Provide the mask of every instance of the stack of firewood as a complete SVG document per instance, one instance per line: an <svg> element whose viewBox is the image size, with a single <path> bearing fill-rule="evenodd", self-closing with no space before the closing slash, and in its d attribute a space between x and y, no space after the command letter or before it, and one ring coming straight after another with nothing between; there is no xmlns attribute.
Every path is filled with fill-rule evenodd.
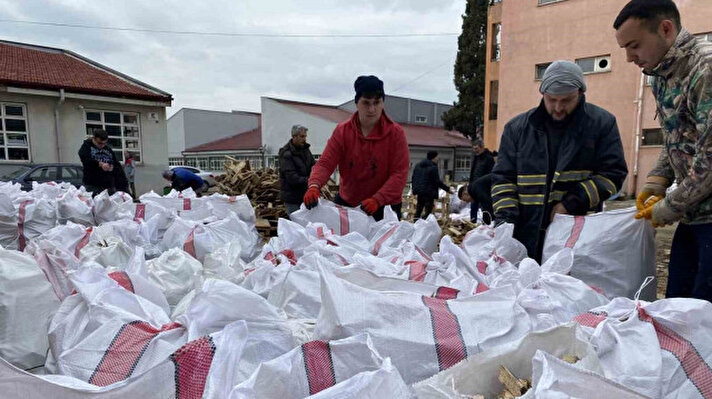
<svg viewBox="0 0 712 399"><path fill-rule="evenodd" d="M449 235L454 243L458 245L462 243L467 233L479 225L468 220L454 220L447 218L445 219L439 219L438 221L442 230L442 235Z"/></svg>
<svg viewBox="0 0 712 399"><path fill-rule="evenodd" d="M276 235L277 219L287 217L286 209L283 202L280 198L280 178L278 170L269 168L265 169L252 169L248 160L237 160L228 156L224 166L226 173L215 177L217 189L220 193L232 196L244 194L248 196L255 210L257 220L264 219L270 224L269 236ZM322 188L322 197L331 200L339 190L332 180Z"/></svg>

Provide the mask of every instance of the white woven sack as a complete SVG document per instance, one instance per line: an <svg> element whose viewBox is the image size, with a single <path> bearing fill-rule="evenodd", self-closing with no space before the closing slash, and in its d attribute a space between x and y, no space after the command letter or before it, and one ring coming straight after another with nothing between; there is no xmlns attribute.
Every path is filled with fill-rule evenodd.
<svg viewBox="0 0 712 399"><path fill-rule="evenodd" d="M503 366L519 378L531 378L533 371L532 359L538 350L559 357L570 355L578 357L577 367L581 367L601 373L601 368L595 350L576 324L570 323L544 331L531 333L517 341L479 353L456 365L428 379L413 385L420 399L440 399L472 397L478 395L495 398L502 390L502 384L498 379L499 367Z"/></svg>
<svg viewBox="0 0 712 399"><path fill-rule="evenodd" d="M543 260L547 259L564 247L573 249L575 257L571 275L592 286L600 288L607 297L614 298L619 296L632 298L647 276L655 276L655 249L654 230L648 221L635 219L636 208L609 211L585 216L574 216L558 214L548 228L543 253ZM649 301L656 299L655 283L643 291L641 298Z"/></svg>
<svg viewBox="0 0 712 399"><path fill-rule="evenodd" d="M59 301L53 291L51 286L33 258L28 255L12 250L5 250L0 247L0 356L16 366L26 369L41 366L44 362L48 346L47 336L46 332L51 318L59 306Z"/></svg>
<svg viewBox="0 0 712 399"><path fill-rule="evenodd" d="M516 304L516 294L510 286L462 299L435 298L407 292L384 292L367 289L338 278L321 268L322 306L314 333L314 338L329 340L344 338L364 331L371 335L376 348L382 355L391 357L394 364L401 372L405 381L410 384L435 374L456 364L469 356L492 347L519 339L531 330L531 325L522 308Z"/></svg>
<svg viewBox="0 0 712 399"><path fill-rule="evenodd" d="M290 215L291 220L303 226L307 226L308 222L322 223L339 235L345 235L351 232L357 232L365 237L369 237L370 226L374 222L373 218L367 215L358 208L353 208L337 205L327 200L319 199L319 205L311 209L307 209L303 206L297 211Z"/></svg>
<svg viewBox="0 0 712 399"><path fill-rule="evenodd" d="M333 341L310 341L277 358L261 364L249 379L236 386L231 393L230 399L249 399L266 398L299 399L318 393L361 372L377 370L382 360L374 348L367 334L361 334L345 339Z"/></svg>

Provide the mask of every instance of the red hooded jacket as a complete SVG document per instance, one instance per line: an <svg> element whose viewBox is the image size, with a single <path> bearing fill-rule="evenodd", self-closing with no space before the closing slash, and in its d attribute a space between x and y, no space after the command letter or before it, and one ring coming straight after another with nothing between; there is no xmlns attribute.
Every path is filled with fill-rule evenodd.
<svg viewBox="0 0 712 399"><path fill-rule="evenodd" d="M366 138L361 130L357 111L350 119L338 124L328 141L325 149L312 170L308 181L309 185L316 184L320 187L324 185L338 164L340 175L340 196L347 203L355 206L365 199L372 197L382 206L401 203L403 190L405 186L409 169L409 150L404 131L400 125L394 122L383 112L379 121Z"/></svg>

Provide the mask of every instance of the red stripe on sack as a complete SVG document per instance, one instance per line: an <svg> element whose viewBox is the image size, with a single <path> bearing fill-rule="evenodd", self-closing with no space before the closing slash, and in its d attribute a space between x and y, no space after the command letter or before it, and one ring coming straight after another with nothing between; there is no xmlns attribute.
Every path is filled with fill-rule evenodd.
<svg viewBox="0 0 712 399"><path fill-rule="evenodd" d="M349 219L348 210L341 206L337 206L338 210L339 210L340 220L340 235L345 235L349 233L350 231L350 226Z"/></svg>
<svg viewBox="0 0 712 399"><path fill-rule="evenodd" d="M477 270L482 274L486 274L486 270L488 266L488 265L486 262L482 261L477 261L476 266Z"/></svg>
<svg viewBox="0 0 712 399"><path fill-rule="evenodd" d="M275 265L277 265L277 261L275 255L270 251L265 255L264 259L269 261L273 263Z"/></svg>
<svg viewBox="0 0 712 399"><path fill-rule="evenodd" d="M409 280L422 282L426 274L426 267L427 263L419 261L406 261L405 264L409 266Z"/></svg>
<svg viewBox="0 0 712 399"><path fill-rule="evenodd" d="M82 249L87 245L90 239L91 234L93 230L93 227L88 227L86 230L84 235L77 245L75 249L75 255L78 259L79 258L81 250Z"/></svg>
<svg viewBox="0 0 712 399"><path fill-rule="evenodd" d="M90 205L89 200L83 196L81 195L79 195L77 196L79 200L80 200L88 205Z"/></svg>
<svg viewBox="0 0 712 399"><path fill-rule="evenodd" d="M591 289L598 293L602 295L605 295L603 289L599 287L591 285L588 285Z"/></svg>
<svg viewBox="0 0 712 399"><path fill-rule="evenodd" d="M415 249L422 257L428 261L432 261L432 258L421 249L421 248L416 245L415 244Z"/></svg>
<svg viewBox="0 0 712 399"><path fill-rule="evenodd" d="M192 208L191 199L189 198L184 198L183 201L183 209L184 211L191 210Z"/></svg>
<svg viewBox="0 0 712 399"><path fill-rule="evenodd" d="M587 312L573 318L573 321L578 323L583 326L594 328L596 328L598 324L605 320L608 316L606 312Z"/></svg>
<svg viewBox="0 0 712 399"><path fill-rule="evenodd" d="M249 275L250 274L255 271L255 268L247 268L249 269L245 269L243 273L245 277Z"/></svg>
<svg viewBox="0 0 712 399"><path fill-rule="evenodd" d="M304 360L305 369L309 386L309 394L313 395L336 384L335 376L329 343L325 341L311 341L302 345L302 352Z"/></svg>
<svg viewBox="0 0 712 399"><path fill-rule="evenodd" d="M476 294L488 291L489 289L489 287L483 283L479 282L478 281L477 286L475 291L475 295Z"/></svg>
<svg viewBox="0 0 712 399"><path fill-rule="evenodd" d="M296 255L292 249L286 249L282 251L281 250L280 254L285 255L288 259L291 265L296 265L296 264L298 260Z"/></svg>
<svg viewBox="0 0 712 399"><path fill-rule="evenodd" d="M467 358L467 349L462 336L458 319L451 311L445 299L426 297L422 297L423 302L430 311L431 320L439 367L440 372L454 365Z"/></svg>
<svg viewBox="0 0 712 399"><path fill-rule="evenodd" d="M350 263L341 255L339 254L336 254L337 256L345 267L346 266Z"/></svg>
<svg viewBox="0 0 712 399"><path fill-rule="evenodd" d="M571 231L570 236L565 245L566 248L573 248L579 239L582 230L584 226L585 220L584 216L574 216L574 224Z"/></svg>
<svg viewBox="0 0 712 399"><path fill-rule="evenodd" d="M396 256L392 258L390 262L390 263L394 264L398 261L399 257L397 256Z"/></svg>
<svg viewBox="0 0 712 399"><path fill-rule="evenodd" d="M373 255L377 255L382 245L396 230L398 226L398 224L396 224L377 240L374 246L374 248L372 252Z"/></svg>
<svg viewBox="0 0 712 399"><path fill-rule="evenodd" d="M193 257L197 259L195 249L195 231L197 227L198 226L194 226L191 230L183 246L183 250L189 254Z"/></svg>
<svg viewBox="0 0 712 399"><path fill-rule="evenodd" d="M88 382L94 385L101 386L107 386L117 382L122 381L131 376L136 366L149 344L159 333L181 327L179 323L173 323L164 326L160 329L156 329L146 322L140 321L135 321L122 325L98 364Z"/></svg>
<svg viewBox="0 0 712 399"><path fill-rule="evenodd" d="M136 293L131 279L125 271L115 271L110 273L109 272L109 277L115 281L123 288L132 293Z"/></svg>
<svg viewBox="0 0 712 399"><path fill-rule="evenodd" d="M206 336L190 342L184 345L170 356L171 361L174 363L175 369L174 377L176 390L175 395L175 399L202 399L209 372L216 350L212 337Z"/></svg>
<svg viewBox="0 0 712 399"><path fill-rule="evenodd" d="M34 200L26 200L21 202L19 209L18 222L18 231L19 235L18 242L18 250L23 251L26 245L26 239L24 235L24 225L26 217L26 206L34 202Z"/></svg>
<svg viewBox="0 0 712 399"><path fill-rule="evenodd" d="M712 398L712 368L705 361L691 342L674 331L658 322L652 317L642 308L638 306L638 312L641 320L651 323L655 329L661 350L668 351L678 359L687 377L693 384L704 398Z"/></svg>
<svg viewBox="0 0 712 399"><path fill-rule="evenodd" d="M317 228L317 238L318 238L322 239L326 237L325 236L324 232L323 227L322 228L321 226Z"/></svg>
<svg viewBox="0 0 712 399"><path fill-rule="evenodd" d="M435 293L434 297L439 299L443 299L447 300L456 298L458 293L459 293L459 290L450 287L440 286L442 287L438 287Z"/></svg>
<svg viewBox="0 0 712 399"><path fill-rule="evenodd" d="M140 221L141 219L145 219L145 212L146 204L137 204L135 210L134 221Z"/></svg>

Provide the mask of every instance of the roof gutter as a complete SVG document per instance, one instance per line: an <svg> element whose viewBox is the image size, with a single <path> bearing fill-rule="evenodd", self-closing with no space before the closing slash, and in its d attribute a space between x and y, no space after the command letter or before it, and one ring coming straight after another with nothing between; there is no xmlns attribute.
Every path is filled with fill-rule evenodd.
<svg viewBox="0 0 712 399"><path fill-rule="evenodd" d="M171 106L170 102L152 101L108 96L72 93L71 92L63 94L66 99L75 99L93 101L110 102L115 103L144 106L165 107ZM6 91L10 93L56 97L62 96L59 91L23 88L10 86L6 86ZM65 91L62 88L60 91Z"/></svg>
<svg viewBox="0 0 712 399"><path fill-rule="evenodd" d="M64 104L65 100L65 92L63 88L59 90L59 98L56 103L54 109L55 134L55 140L56 158L58 163L62 162L61 161L61 153L59 145L60 141L59 137L60 135L60 118L59 113L60 107Z"/></svg>

